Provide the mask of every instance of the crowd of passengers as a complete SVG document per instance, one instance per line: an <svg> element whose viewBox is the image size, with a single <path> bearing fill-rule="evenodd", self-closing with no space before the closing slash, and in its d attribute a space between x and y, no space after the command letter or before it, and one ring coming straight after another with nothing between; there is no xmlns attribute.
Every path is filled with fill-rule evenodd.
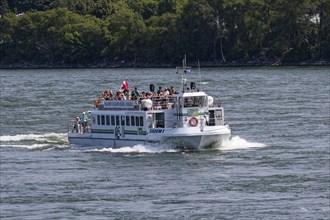
<svg viewBox="0 0 330 220"><path fill-rule="evenodd" d="M160 85L158 91L141 92L135 87L131 92L127 89L120 90L115 93L117 94L115 94L110 90L105 90L102 94L102 98L105 100L139 100L156 98L163 97L167 98L173 95L178 93L176 89L172 86L170 88L166 88L162 89L162 88Z"/></svg>

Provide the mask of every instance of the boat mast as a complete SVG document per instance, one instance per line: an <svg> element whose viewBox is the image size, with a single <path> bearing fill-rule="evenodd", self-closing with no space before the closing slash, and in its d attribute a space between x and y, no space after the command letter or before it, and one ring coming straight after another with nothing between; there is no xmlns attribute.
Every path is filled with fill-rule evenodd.
<svg viewBox="0 0 330 220"><path fill-rule="evenodd" d="M186 66L186 54L185 57L183 60L183 65L182 70L183 68L182 75L182 92L183 94L185 90L186 80L186 75L187 71Z"/></svg>
<svg viewBox="0 0 330 220"><path fill-rule="evenodd" d="M200 84L201 90L200 91L204 90L203 89L201 80L201 76L200 65L199 58L198 60L198 66L199 72Z"/></svg>
<svg viewBox="0 0 330 220"><path fill-rule="evenodd" d="M186 92L185 91L186 84L187 80L186 77L187 73L190 68L187 67L186 58L186 54L182 62L182 69L181 76L181 81L182 93ZM176 70L176 74L180 73L179 72L179 68L180 70L181 68L177 67Z"/></svg>

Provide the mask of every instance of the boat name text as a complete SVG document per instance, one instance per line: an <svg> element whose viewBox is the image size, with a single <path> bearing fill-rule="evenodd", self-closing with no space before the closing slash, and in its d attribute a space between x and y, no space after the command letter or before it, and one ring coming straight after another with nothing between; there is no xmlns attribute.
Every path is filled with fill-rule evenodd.
<svg viewBox="0 0 330 220"><path fill-rule="evenodd" d="M149 133L164 133L165 129L161 129L151 128L149 131Z"/></svg>
<svg viewBox="0 0 330 220"><path fill-rule="evenodd" d="M135 102L136 101L126 101L122 100L120 101L104 101L104 108L134 108Z"/></svg>

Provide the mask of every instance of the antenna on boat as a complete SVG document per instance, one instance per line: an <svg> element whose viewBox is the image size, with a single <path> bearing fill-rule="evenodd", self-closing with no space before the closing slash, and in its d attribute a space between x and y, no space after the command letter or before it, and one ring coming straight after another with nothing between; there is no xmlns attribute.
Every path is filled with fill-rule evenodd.
<svg viewBox="0 0 330 220"><path fill-rule="evenodd" d="M201 90L199 91L203 91L201 79L201 75L200 66L199 58L198 61L198 66L199 72L200 84Z"/></svg>
<svg viewBox="0 0 330 220"><path fill-rule="evenodd" d="M184 93L187 80L186 77L188 72L189 74L190 70L190 67L187 67L186 58L186 54L182 62L182 66L181 78L182 93ZM176 74L180 73L179 72L179 68L180 70L181 68L177 67L176 70Z"/></svg>
<svg viewBox="0 0 330 220"><path fill-rule="evenodd" d="M183 68L182 75L182 92L183 94L185 90L186 80L186 75L187 71L186 66L186 54L183 60L183 65L182 70Z"/></svg>

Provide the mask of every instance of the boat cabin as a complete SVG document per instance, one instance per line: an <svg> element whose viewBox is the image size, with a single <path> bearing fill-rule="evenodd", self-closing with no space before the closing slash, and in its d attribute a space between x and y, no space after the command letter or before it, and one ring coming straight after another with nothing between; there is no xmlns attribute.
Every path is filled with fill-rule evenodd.
<svg viewBox="0 0 330 220"><path fill-rule="evenodd" d="M148 129L155 128L167 128L190 127L195 127L200 125L203 123L209 126L215 126L224 124L222 107L211 107L213 103L213 98L207 95L203 92L186 92L175 94L169 97L155 97L151 99L137 100L104 100L94 107L97 109L91 113L91 124L92 132L101 132L118 133L118 127L124 128L126 134L144 134Z"/></svg>

